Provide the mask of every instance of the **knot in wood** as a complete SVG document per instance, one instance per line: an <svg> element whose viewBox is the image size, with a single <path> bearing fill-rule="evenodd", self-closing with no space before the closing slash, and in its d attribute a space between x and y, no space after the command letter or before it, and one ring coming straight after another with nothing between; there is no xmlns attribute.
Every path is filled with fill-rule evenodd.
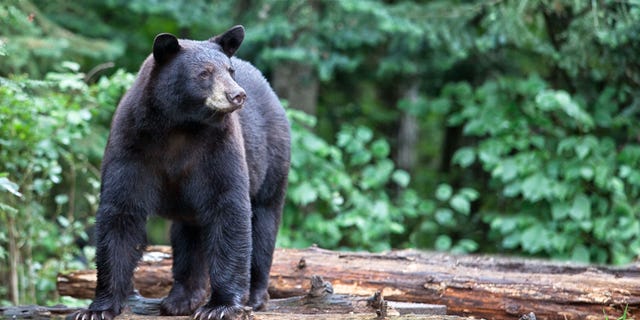
<svg viewBox="0 0 640 320"><path fill-rule="evenodd" d="M334 293L333 288L330 282L324 281L322 277L317 275L313 275L311 279L311 287L309 291L308 296L314 298L323 297Z"/></svg>
<svg viewBox="0 0 640 320"><path fill-rule="evenodd" d="M298 270L301 270L305 268L306 266L306 260L303 258L302 257L299 261L297 266Z"/></svg>

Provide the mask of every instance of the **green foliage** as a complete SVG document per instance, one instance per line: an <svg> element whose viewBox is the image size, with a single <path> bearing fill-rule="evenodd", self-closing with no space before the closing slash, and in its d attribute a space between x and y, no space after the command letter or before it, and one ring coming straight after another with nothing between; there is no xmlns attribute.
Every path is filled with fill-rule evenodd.
<svg viewBox="0 0 640 320"><path fill-rule="evenodd" d="M82 81L84 75L78 72L78 65L73 63L63 63L68 72L48 74L45 81L36 81L23 78L0 78L0 163L0 219L0 244L6 249L10 242L16 244L18 252L0 251L0 262L22 257L17 271L20 291L19 301L23 303L45 302L55 290L55 278L61 270L83 266L75 257L88 254L79 250L75 243L80 239L86 241L87 235L85 231L97 204L98 182L98 169L89 160L96 157L91 151L97 152L97 158L101 156L104 143L95 151L90 146L96 142L92 133L92 126L105 113L111 114L114 108L112 103L123 94L122 88L132 82L123 81L123 74L119 73L113 77L117 84L104 79L91 88ZM0 266L0 273L11 271ZM102 141L105 137L98 137L97 141Z"/></svg>
<svg viewBox="0 0 640 320"><path fill-rule="evenodd" d="M453 161L462 167L470 167L477 163L482 169L490 174L489 186L496 192L501 212L492 212L493 203L486 203L487 212L482 220L490 225L491 235L501 239L500 246L511 250L519 248L528 254L570 258L574 260L625 263L640 253L640 225L633 217L640 208L638 200L640 186L636 180L630 178L638 164L638 144L619 145L610 137L598 135L595 121L580 104L563 91L549 89L539 77L534 76L526 79L507 78L491 81L474 90L463 84L454 84L443 89L450 102L465 106L450 118L453 125L462 124L465 135L478 137L478 143L458 150ZM626 128L629 124L620 113L611 120Z"/></svg>
<svg viewBox="0 0 640 320"><path fill-rule="evenodd" d="M472 236L476 231L477 217L473 217L471 205L480 196L476 190L469 188L463 188L456 191L450 184L442 183L437 186L434 197L422 201L418 208L424 214L417 222L409 235L410 245L425 248L434 248L438 250L459 253L466 253L478 251L479 244Z"/></svg>
<svg viewBox="0 0 640 320"><path fill-rule="evenodd" d="M627 320L627 318L629 315L628 310L629 312L629 306L628 304L624 306L624 310L620 316L621 317L616 318L616 320ZM607 320L609 320L609 316L605 313L604 318Z"/></svg>
<svg viewBox="0 0 640 320"><path fill-rule="evenodd" d="M0 32L3 36L0 40L0 57L0 75L27 73L34 77L41 77L62 61L68 60L77 61L97 61L113 59L123 53L123 48L121 42L112 42L96 39L90 39L77 34L71 33L53 22L29 1L15 0L8 0L0 4Z"/></svg>
<svg viewBox="0 0 640 320"><path fill-rule="evenodd" d="M17 198L12 196L20 195L14 186L9 185L8 189L12 194L0 193L0 202L9 205L9 210L3 206L0 233L7 235L3 242L23 243L23 253L27 256L19 272L26 277L20 280L25 293L32 286L31 291L36 292L35 287L42 288L43 296L56 287L50 279L43 279L37 283L29 283L28 278L41 279L38 277L48 266L41 264L48 255L60 257L72 254L68 249L82 225L69 220L66 216L60 216L59 223L48 221L45 217L44 199L62 179L64 165L68 165L76 160L69 147L87 132L86 126L80 121L74 121L74 116L85 114L73 95L67 95L71 90L62 89L61 82L51 86L47 83L30 81L23 79L2 79L3 85L0 89L0 130L2 134L0 141L0 158L4 159L0 167L0 172L6 172L11 179L19 182L21 197ZM63 244L53 250L50 245ZM9 252L15 260L17 252ZM20 300L28 299L26 293ZM75 79L67 79L70 85ZM32 92L38 92L37 96Z"/></svg>
<svg viewBox="0 0 640 320"><path fill-rule="evenodd" d="M461 253L474 252L479 248L477 242L470 238L452 239L450 234L461 228L456 224L466 219L469 231L473 230L471 211L471 203L479 198L479 193L472 188L463 188L454 192L451 186L443 184L439 187L436 196L437 200L422 199L413 189L409 188L410 176L406 171L396 168L390 158L390 147L387 141L375 137L368 127L345 125L336 135L336 143L332 146L309 129L314 127L316 119L299 111L287 109L292 125L292 166L289 182L288 199L279 236L279 246L307 247L313 244L328 248L356 249L377 251L406 246L428 247Z"/></svg>
<svg viewBox="0 0 640 320"><path fill-rule="evenodd" d="M488 226L489 246L497 246L498 250L582 261L625 263L640 255L640 224L637 219L639 188L636 169L638 163L637 92L639 71L626 47L637 47L640 40L637 33L640 8L633 4L617 6L610 3L597 7L560 0L555 8L542 9L537 4L500 5L481 18L482 33L468 51L486 51L485 58L508 57L508 62L493 62L492 68L509 68L502 72L470 81L451 82L444 85L430 102L434 112L443 113L448 126L460 128L467 141L452 155L452 162L465 172L453 181L487 191L477 204L475 214ZM601 63L603 56L618 61L616 66ZM599 58L592 57L586 52L599 52ZM486 175L477 180L479 170ZM627 75L619 73L626 68Z"/></svg>
<svg viewBox="0 0 640 320"><path fill-rule="evenodd" d="M336 135L337 144L331 145L310 130L315 124L315 118L299 111L287 109L292 125L292 168L289 181L288 200L283 219L283 224L279 237L279 245L286 246L304 247L316 244L322 247L371 250L378 251L392 248L392 237L405 232L406 218L419 216L420 200L416 197L415 192L407 188L410 178L406 172L396 168L389 158L391 148L385 140L375 139L372 131L365 127L344 126ZM395 197L388 192L389 184L395 187Z"/></svg>
<svg viewBox="0 0 640 320"><path fill-rule="evenodd" d="M629 314L628 313L628 305L626 305L622 315L619 317L615 319L618 320L624 320L628 319ZM603 313L605 317L605 320L609 320L609 317L610 316L606 315L606 311L605 313L603 309Z"/></svg>

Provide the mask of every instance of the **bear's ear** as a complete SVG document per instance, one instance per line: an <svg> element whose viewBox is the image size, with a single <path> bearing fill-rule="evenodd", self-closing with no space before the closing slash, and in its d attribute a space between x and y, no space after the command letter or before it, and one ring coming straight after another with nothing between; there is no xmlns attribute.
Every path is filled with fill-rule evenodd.
<svg viewBox="0 0 640 320"><path fill-rule="evenodd" d="M209 41L214 42L218 44L222 47L223 52L229 57L233 56L241 44L244 39L245 31L244 33L244 28L242 25L238 25L231 28L222 34L211 38Z"/></svg>
<svg viewBox="0 0 640 320"><path fill-rule="evenodd" d="M153 55L155 60L160 63L164 63L172 56L180 50L178 39L174 35L167 33L163 33L156 36L154 41L153 48Z"/></svg>

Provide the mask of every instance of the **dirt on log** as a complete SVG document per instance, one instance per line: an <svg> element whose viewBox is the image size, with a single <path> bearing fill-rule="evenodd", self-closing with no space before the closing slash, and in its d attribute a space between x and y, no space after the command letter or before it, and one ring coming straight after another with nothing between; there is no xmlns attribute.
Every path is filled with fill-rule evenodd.
<svg viewBox="0 0 640 320"><path fill-rule="evenodd" d="M381 289L386 300L446 305L449 314L491 319L513 319L532 312L540 319L603 319L603 312L611 318L619 317L628 305L628 319L640 315L640 267L636 264L620 268L487 256L468 256L407 250L378 254L337 252L315 248L303 249L278 249L275 254L269 291L272 298L283 298L304 295L310 288L309 280L312 275L319 275L333 284L335 294L366 296ZM151 247L136 271L135 278L136 287L145 297L160 297L166 295L171 285L171 256L169 247ZM58 289L60 294L81 298L92 298L95 285L95 271L80 271L58 276Z"/></svg>

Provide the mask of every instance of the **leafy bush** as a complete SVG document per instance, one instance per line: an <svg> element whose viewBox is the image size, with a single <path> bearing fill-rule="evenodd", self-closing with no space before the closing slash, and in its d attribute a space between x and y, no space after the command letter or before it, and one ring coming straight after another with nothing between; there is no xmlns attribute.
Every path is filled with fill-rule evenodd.
<svg viewBox="0 0 640 320"><path fill-rule="evenodd" d="M52 297L55 290L55 277L62 269L82 267L80 256L85 255L75 242L87 240L86 231L97 203L99 176L96 159L101 157L106 135L99 131L101 117L112 112L116 101L123 93L122 88L131 82L131 76L120 72L109 80L102 80L91 88L83 82L83 74L78 73L78 64L65 63L68 73L49 73L46 81L34 81L19 77L0 79L0 174L0 244L10 252L0 250L0 277L16 285L20 295L13 297L14 302L27 303L43 302Z"/></svg>
<svg viewBox="0 0 640 320"><path fill-rule="evenodd" d="M454 155L453 162L464 168L478 166L490 175L488 194L495 193L495 199L486 196L478 212L490 227L490 235L503 249L572 260L622 263L629 262L640 253L640 223L635 216L640 210L640 144L624 139L613 139L610 135L619 130L635 131L635 121L624 113L613 112L617 108L611 108L611 90L602 92L593 106L586 105L562 90L553 90L538 76L526 78L503 78L485 83L476 89L465 83L456 83L444 87L439 103L452 107L460 106L449 119L451 125L462 125L464 134L475 139L475 143L459 149ZM588 110L597 110L595 118Z"/></svg>
<svg viewBox="0 0 640 320"><path fill-rule="evenodd" d="M407 188L411 178L406 172L396 168L393 162L389 159L390 147L384 139L375 139L372 131L364 126L355 127L346 125L336 134L336 143L333 145L314 134L311 129L315 124L315 118L300 111L288 109L288 115L291 121L292 131L292 166L289 180L288 201L285 209L282 228L279 237L279 245L286 246L304 247L314 244L327 248L361 249L379 251L398 246L398 243L393 243L393 236L406 233L405 220L420 214L421 201L413 191ZM389 184L395 187L395 196L389 191Z"/></svg>
<svg viewBox="0 0 640 320"><path fill-rule="evenodd" d="M474 252L479 248L478 241L472 237L477 233L478 216L472 216L471 203L479 198L479 193L471 188L454 189L447 184L440 184L434 198L425 198L409 187L410 177L408 173L395 167L390 158L390 146L384 139L376 138L371 130L364 126L344 125L336 135L336 143L332 144L317 136L312 130L315 124L315 118L300 111L287 109L292 128L292 161L286 205L278 245L288 247L305 247L315 244L325 248L378 251L401 247L420 247L460 253Z"/></svg>

